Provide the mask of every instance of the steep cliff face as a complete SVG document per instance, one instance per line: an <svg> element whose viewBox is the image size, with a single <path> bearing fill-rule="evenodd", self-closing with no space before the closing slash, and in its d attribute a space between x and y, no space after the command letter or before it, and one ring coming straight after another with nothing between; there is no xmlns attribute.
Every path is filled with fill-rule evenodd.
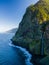
<svg viewBox="0 0 49 65"><path fill-rule="evenodd" d="M47 22L48 21L49 23L49 0L40 0L34 5L29 6L26 10L26 12L23 17L22 21L20 22L19 27L15 35L12 39L13 44L17 45L28 48L30 51L31 52L35 52L33 53L39 54L40 52L39 48L40 50L40 45L41 33L41 26L43 22ZM38 45L38 49L37 47Z"/></svg>

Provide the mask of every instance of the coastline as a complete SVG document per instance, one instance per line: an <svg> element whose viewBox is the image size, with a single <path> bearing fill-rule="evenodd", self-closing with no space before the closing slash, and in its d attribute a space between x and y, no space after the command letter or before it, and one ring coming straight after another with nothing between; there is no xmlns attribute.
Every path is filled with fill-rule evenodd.
<svg viewBox="0 0 49 65"><path fill-rule="evenodd" d="M34 54L31 52L30 51L28 47L26 48L25 46L24 48L22 44L22 46L18 44L10 43L16 47L19 47L24 49L27 50L28 53L31 54L31 57L29 61L31 63L34 65L45 65L41 63L40 60L41 60L47 55L42 56L38 54Z"/></svg>
<svg viewBox="0 0 49 65"><path fill-rule="evenodd" d="M27 58L25 59L26 65L33 65L32 61L31 63L32 56L27 49L20 46L14 45L13 43L9 43L10 46L15 47L22 51L23 52L25 57Z"/></svg>

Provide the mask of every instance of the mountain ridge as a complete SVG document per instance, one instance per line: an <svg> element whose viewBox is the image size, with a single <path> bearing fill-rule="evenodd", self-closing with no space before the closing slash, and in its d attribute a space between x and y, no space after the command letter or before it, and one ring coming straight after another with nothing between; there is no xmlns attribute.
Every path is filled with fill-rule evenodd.
<svg viewBox="0 0 49 65"><path fill-rule="evenodd" d="M9 33L16 33L17 29L18 28L14 28L12 29L9 30L5 32Z"/></svg>

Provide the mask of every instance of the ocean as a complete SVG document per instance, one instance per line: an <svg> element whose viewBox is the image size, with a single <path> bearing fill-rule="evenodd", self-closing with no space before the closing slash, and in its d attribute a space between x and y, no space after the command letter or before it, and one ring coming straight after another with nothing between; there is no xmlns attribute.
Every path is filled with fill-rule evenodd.
<svg viewBox="0 0 49 65"><path fill-rule="evenodd" d="M31 54L29 54L29 52L24 48L17 46L13 45L10 39L13 37L14 33L0 33L0 65L33 65L31 62L30 64Z"/></svg>

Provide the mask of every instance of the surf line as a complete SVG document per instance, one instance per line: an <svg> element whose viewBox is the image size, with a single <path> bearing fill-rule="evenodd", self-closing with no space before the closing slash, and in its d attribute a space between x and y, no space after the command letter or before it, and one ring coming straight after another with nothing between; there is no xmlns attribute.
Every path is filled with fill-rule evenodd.
<svg viewBox="0 0 49 65"><path fill-rule="evenodd" d="M9 43L10 46L18 48L23 52L27 59L25 59L26 65L33 65L30 61L32 56L26 49L19 46L17 46L11 43Z"/></svg>

